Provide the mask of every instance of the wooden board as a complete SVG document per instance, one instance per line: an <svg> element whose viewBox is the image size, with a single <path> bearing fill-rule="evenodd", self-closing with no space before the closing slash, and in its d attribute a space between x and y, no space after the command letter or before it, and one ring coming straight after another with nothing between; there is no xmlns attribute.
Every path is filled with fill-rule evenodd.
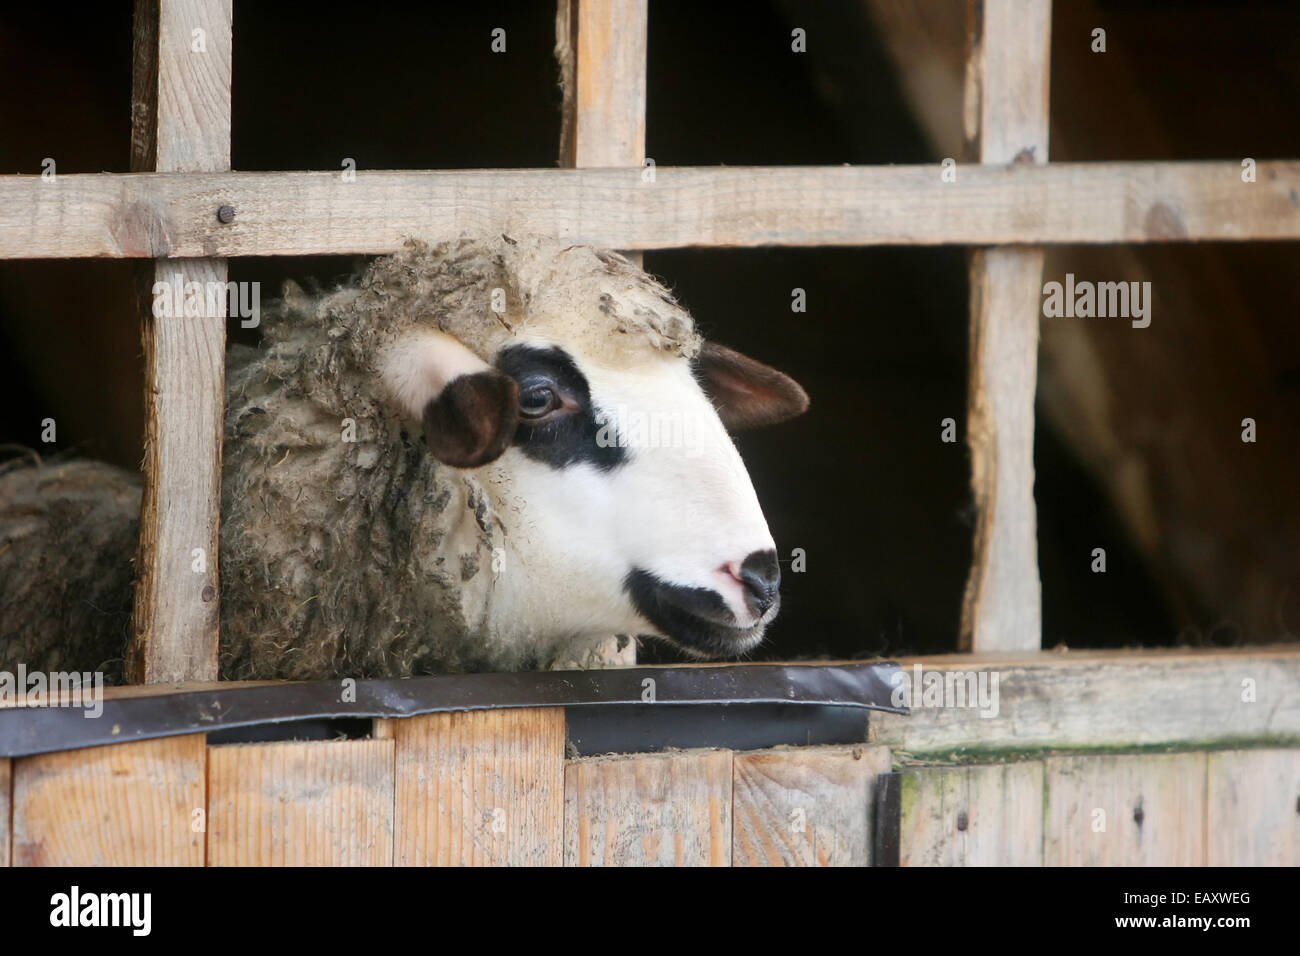
<svg viewBox="0 0 1300 956"><path fill-rule="evenodd" d="M12 762L7 759L0 759L0 867L10 866L11 852L12 810Z"/></svg>
<svg viewBox="0 0 1300 956"><path fill-rule="evenodd" d="M1300 652L1293 646L1208 650L1077 651L1054 653L952 655L899 659L906 678L914 684L916 671L984 671L990 692L997 677L997 715L987 719L977 707L915 708L910 716L872 714L868 730L869 740L908 753L945 755L955 750L995 751L1163 745L1204 746L1208 743L1300 744L1300 698L1293 691L1300 683Z"/></svg>
<svg viewBox="0 0 1300 956"><path fill-rule="evenodd" d="M209 747L208 754L208 813L207 864L213 866L389 866L393 862L394 741L359 739L342 741L296 741Z"/></svg>
<svg viewBox="0 0 1300 956"><path fill-rule="evenodd" d="M886 747L845 746L833 747L784 748L733 755L733 817L732 866L869 866L872 862L873 819L876 777L890 770L890 752Z"/></svg>
<svg viewBox="0 0 1300 956"><path fill-rule="evenodd" d="M1044 769L1041 760L1007 764L915 769L902 773L899 822L899 864L905 866L1037 866L1043 864L1043 815Z"/></svg>
<svg viewBox="0 0 1300 956"><path fill-rule="evenodd" d="M1048 758L1045 762L1048 784L1044 809L1045 831L1043 863L1050 866L1197 866L1205 864L1206 753L1182 753Z"/></svg>
<svg viewBox="0 0 1300 956"><path fill-rule="evenodd" d="M647 0L562 0L557 6L557 58L560 63L564 96L561 147L561 164L572 167L643 166L645 143Z"/></svg>
<svg viewBox="0 0 1300 956"><path fill-rule="evenodd" d="M1213 866L1300 866L1300 749L1262 749L1257 750L1209 753L1208 758L1208 781L1206 835L1207 864Z"/></svg>
<svg viewBox="0 0 1300 956"><path fill-rule="evenodd" d="M24 866L191 866L204 864L203 816L206 805L206 736L196 734L19 758L13 763L13 864Z"/></svg>
<svg viewBox="0 0 1300 956"><path fill-rule="evenodd" d="M1041 643L1041 598L1038 565L1033 453L1038 339L1044 253L1042 249L1000 248L973 250L970 263L971 339L967 439L971 454L972 489L976 513L972 566L964 598L960 641L962 650L1037 649ZM976 0L968 5L970 38L965 114L972 155L982 163L1046 164L1049 123L1051 0Z"/></svg>
<svg viewBox="0 0 1300 956"><path fill-rule="evenodd" d="M225 300L196 316L154 317L155 292L179 287L181 295L194 284L224 288L228 272L224 260L206 259L141 267L138 276L146 372L145 389L144 489L131 645L128 651L128 670L133 682L150 683L184 680L216 680L218 667L220 470L225 384ZM132 170L170 173L222 171L230 169L232 34L232 0L136 0L133 60ZM149 212L133 206L125 210L118 228L155 223ZM214 208L208 215L218 225Z"/></svg>
<svg viewBox="0 0 1300 956"><path fill-rule="evenodd" d="M1033 650L1041 646L1041 592L1037 560L1037 515L1034 497L1034 443L1040 296L1043 259L1042 249L974 249L970 265L971 311L971 364L968 391L967 441L971 452L971 478L976 517L971 569L964 596L960 645L963 650Z"/></svg>
<svg viewBox="0 0 1300 956"><path fill-rule="evenodd" d="M591 758L568 761L565 768L564 824L564 864L568 866L635 866L658 865L693 866L728 866L731 861L732 833L732 755L729 750L681 752L630 757Z"/></svg>
<svg viewBox="0 0 1300 956"><path fill-rule="evenodd" d="M394 738L396 746L395 862L399 865L559 865L562 834L565 728L563 708L539 708L447 713L376 722L377 734Z"/></svg>
<svg viewBox="0 0 1300 956"><path fill-rule="evenodd" d="M379 254L395 251L407 236L445 237L464 233L542 234L619 249L658 249L694 246L785 246L1147 242L1300 238L1300 209L1290 197L1300 193L1300 161L1259 162L1257 183L1243 188L1237 161L962 166L956 183L941 184L939 166L657 168L654 189L646 189L638 169L598 169L359 172L355 182L342 183L337 172L191 174L75 174L47 184L38 176L0 176L0 258L159 257ZM224 226L214 216L223 203L236 207L236 220Z"/></svg>

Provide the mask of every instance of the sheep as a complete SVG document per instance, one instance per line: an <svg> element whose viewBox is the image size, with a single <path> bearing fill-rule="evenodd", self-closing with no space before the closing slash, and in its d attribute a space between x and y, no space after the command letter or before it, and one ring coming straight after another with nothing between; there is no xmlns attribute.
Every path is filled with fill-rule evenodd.
<svg viewBox="0 0 1300 956"><path fill-rule="evenodd" d="M541 668L584 659L611 633L663 638L695 658L742 654L757 645L779 608L779 567L770 531L728 430L789 419L807 408L807 396L791 378L729 349L702 341L690 316L662 285L615 253L550 240L500 237L429 244L415 239L336 289L312 295L291 283L263 315L263 347L232 347L228 362L220 539L221 605L220 671L224 679L312 679ZM113 507L86 504L105 528L82 548L67 550L78 525L46 521L15 537L16 518L54 482L38 468L13 468L0 476L0 550L0 606L25 610L0 626L0 661L66 662L74 650L93 665L121 652L130 589L122 580L138 525L138 488L132 476L86 462L49 467L102 484L114 494ZM69 554L60 614L48 617L30 572L61 551ZM109 567L103 596L81 587ZM68 633L91 646L66 645Z"/></svg>

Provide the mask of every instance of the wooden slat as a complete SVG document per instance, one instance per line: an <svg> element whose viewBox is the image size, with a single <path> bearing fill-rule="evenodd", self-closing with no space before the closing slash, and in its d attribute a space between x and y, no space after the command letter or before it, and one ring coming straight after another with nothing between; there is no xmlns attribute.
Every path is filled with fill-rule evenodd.
<svg viewBox="0 0 1300 956"><path fill-rule="evenodd" d="M899 828L899 864L905 866L1035 866L1043 863L1043 820L1044 766L1040 760L1009 764L917 769L902 773Z"/></svg>
<svg viewBox="0 0 1300 956"><path fill-rule="evenodd" d="M225 303L196 317L155 318L151 311L156 283L177 285L226 283L228 272L224 260L209 259L141 266L139 277L146 373L145 389L144 490L131 646L128 652L128 670L134 683L216 679L219 617L218 552L221 444L225 381ZM184 173L222 171L230 169L232 34L232 0L135 0L131 170ZM125 209L117 228L156 228L146 210Z"/></svg>
<svg viewBox="0 0 1300 956"><path fill-rule="evenodd" d="M971 454L972 484L976 516L972 566L963 603L961 646L963 650L1037 649L1041 643L1041 596L1038 572L1033 450L1038 334L1044 252L1040 249L974 249L970 262L971 336L967 439ZM1051 0L971 0L966 113L972 153L981 163L1046 164L1049 127Z"/></svg>
<svg viewBox="0 0 1300 956"><path fill-rule="evenodd" d="M393 862L394 741L361 739L341 741L298 741L209 747L208 756L208 825L207 864L213 866L389 866Z"/></svg>
<svg viewBox="0 0 1300 956"><path fill-rule="evenodd" d="M1213 866L1300 866L1300 749L1262 749L1209 753L1208 758L1208 798L1206 828L1207 842L1207 864Z"/></svg>
<svg viewBox="0 0 1300 956"><path fill-rule="evenodd" d="M873 819L876 776L890 770L890 751L883 747L848 746L792 748L737 754L733 758L733 828L732 865L869 866L872 862Z"/></svg>
<svg viewBox="0 0 1300 956"><path fill-rule="evenodd" d="M971 707L914 708L910 717L873 713L869 726L869 741L914 754L944 754L967 748L982 751L1178 745L1204 745L1210 741L1300 744L1300 698L1292 690L1300 685L1300 652L1293 646L1207 650L1074 651L1066 653L952 655L901 659L900 664L910 684L919 665L922 673L981 670L997 677L997 714L990 718Z"/></svg>
<svg viewBox="0 0 1300 956"><path fill-rule="evenodd" d="M561 65L564 103L561 143L561 162L570 167L592 167L643 166L645 147L647 0L562 0L557 7L557 55Z"/></svg>
<svg viewBox="0 0 1300 956"><path fill-rule="evenodd" d="M1152 866L1199 866L1205 864L1206 754L1187 753L1049 758L1045 761L1048 783L1045 809L1044 865L1053 866Z"/></svg>
<svg viewBox="0 0 1300 956"><path fill-rule="evenodd" d="M406 235L445 237L468 233L543 234L621 249L656 249L695 246L791 246L1153 242L1300 238L1300 161L1260 162L1257 183L1244 187L1236 161L963 166L956 183L941 184L939 166L657 168L654 189L646 189L637 170L368 171L344 184L336 172L232 173L218 175L98 174L60 175L53 185L35 176L0 176L0 258L162 257L381 254L397 250ZM236 220L223 227L214 216L223 203L236 207Z"/></svg>
<svg viewBox="0 0 1300 956"><path fill-rule="evenodd" d="M561 861L565 728L563 708L539 708L448 713L377 722L377 733L396 740L395 862L399 865L558 865Z"/></svg>
<svg viewBox="0 0 1300 956"><path fill-rule="evenodd" d="M10 866L11 852L12 812L12 762L7 759L0 759L0 867Z"/></svg>
<svg viewBox="0 0 1300 956"><path fill-rule="evenodd" d="M159 866L202 865L204 861L203 815L206 805L206 736L196 734L47 754L13 761L13 865L72 866Z"/></svg>
<svg viewBox="0 0 1300 956"><path fill-rule="evenodd" d="M704 751L630 757L592 758L567 761L565 772L564 831L564 865L643 866L647 865L728 866L732 858L732 755L730 751Z"/></svg>

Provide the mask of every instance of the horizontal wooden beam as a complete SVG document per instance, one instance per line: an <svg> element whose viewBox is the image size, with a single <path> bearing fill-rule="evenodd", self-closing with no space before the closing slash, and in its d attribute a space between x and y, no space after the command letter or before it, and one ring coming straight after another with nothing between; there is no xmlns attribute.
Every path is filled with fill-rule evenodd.
<svg viewBox="0 0 1300 956"><path fill-rule="evenodd" d="M1242 182L1240 164L1231 161L968 166L957 169L956 182L942 182L939 166L659 168L650 182L639 168L453 171L357 171L353 182L331 172L151 173L0 177L0 258L166 258L388 253L408 236L445 237L468 233L541 234L631 250L703 246L768 246L1114 243L1214 240L1300 239L1300 161L1259 162L1254 183Z"/></svg>
<svg viewBox="0 0 1300 956"><path fill-rule="evenodd" d="M1300 746L1300 650L1285 646L1205 650L1087 651L954 655L900 659L907 685L914 688L919 665L922 695L933 672L944 683L948 673L974 674L976 687L996 688L996 709L961 705L956 693L916 705L909 716L872 713L869 724L869 741L892 747L895 753L940 757L1054 750L1103 750L1151 747L1208 748L1273 745Z"/></svg>

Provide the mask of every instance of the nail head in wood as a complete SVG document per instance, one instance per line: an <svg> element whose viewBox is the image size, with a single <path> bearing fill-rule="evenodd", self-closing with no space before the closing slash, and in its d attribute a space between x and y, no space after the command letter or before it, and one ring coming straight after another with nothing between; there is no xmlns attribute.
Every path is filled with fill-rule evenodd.
<svg viewBox="0 0 1300 956"><path fill-rule="evenodd" d="M221 223L226 224L233 222L235 215L235 208L230 205L222 205L217 212L217 218Z"/></svg>

